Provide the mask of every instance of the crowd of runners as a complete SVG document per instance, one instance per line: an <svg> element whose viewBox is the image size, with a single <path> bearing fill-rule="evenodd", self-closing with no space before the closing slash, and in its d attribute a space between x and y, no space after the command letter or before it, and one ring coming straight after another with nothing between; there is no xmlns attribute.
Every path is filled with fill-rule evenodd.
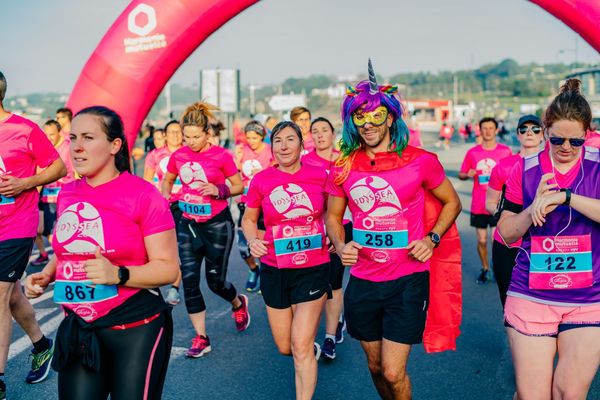
<svg viewBox="0 0 600 400"><path fill-rule="evenodd" d="M316 387L319 357L334 360L345 331L361 345L375 389L382 399L411 399L412 391L407 365L412 345L424 343L427 351L455 350L460 320L460 278L461 251L455 222L463 206L436 155L417 146L405 121L406 110L395 85L379 85L369 61L369 79L348 88L341 107L342 133L337 137L333 123L303 107L293 108L289 119L268 129L255 119L244 125L245 143L229 149L219 146L219 124L214 106L200 102L188 106L181 117L152 134L156 149L146 155L143 178L131 173L131 158L121 119L115 111L100 105L80 110L74 115L65 107L41 127L3 107L8 81L0 71L0 399L19 398L4 382L13 317L32 342L32 366L25 382L32 384L45 380L51 368L57 371L59 399L161 399L173 338L172 307L183 301L192 326L187 357L198 359L212 350L206 324L207 306L200 288L202 265L208 289L231 305L232 327L241 333L250 327L249 298L244 292L260 294L252 300L264 302L273 340L278 352L293 359L296 399L312 399ZM475 228L481 269L475 283L497 282L515 371L516 399L584 399L600 365L600 180L599 136L591 128L591 110L576 79L569 79L541 116L523 115L517 123L518 151L496 142L498 122L490 117L479 120L480 142L466 153L458 178L473 181L470 224ZM62 306L65 316L54 338L44 336L28 298L40 297L53 281L54 301ZM230 254L235 245L249 271L245 288L237 288L227 279ZM33 263L44 268L22 279L35 243L40 253ZM321 317L325 319L325 337L316 338ZM53 245L51 255L44 249L44 238ZM231 214L232 203L240 215L236 222ZM490 265L488 241L491 232L493 241ZM344 288L346 266L351 276Z"/></svg>

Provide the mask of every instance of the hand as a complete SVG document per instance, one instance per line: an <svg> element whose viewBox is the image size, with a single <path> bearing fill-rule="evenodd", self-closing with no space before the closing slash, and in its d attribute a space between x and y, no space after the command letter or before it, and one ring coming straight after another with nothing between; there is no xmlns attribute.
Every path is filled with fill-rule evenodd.
<svg viewBox="0 0 600 400"><path fill-rule="evenodd" d="M425 262L430 259L433 254L433 250L435 246L431 240L427 237L421 240L416 240L410 243L407 248L409 251L408 255L412 257L421 262Z"/></svg>
<svg viewBox="0 0 600 400"><path fill-rule="evenodd" d="M538 186L534 200L528 209L531 215L534 226L541 226L545 221L545 216L556 209L558 205L562 204L565 200L566 196L562 192L558 192L555 190L559 185L555 183L549 185L548 181L554 178L554 173L548 173L543 175Z"/></svg>
<svg viewBox="0 0 600 400"><path fill-rule="evenodd" d="M219 194L218 189L215 184L209 183L200 183L198 187L198 189L201 195L206 196L216 196Z"/></svg>
<svg viewBox="0 0 600 400"><path fill-rule="evenodd" d="M326 245L328 249L328 252L332 254L336 253L336 249L335 248L331 242L328 236L326 236Z"/></svg>
<svg viewBox="0 0 600 400"><path fill-rule="evenodd" d="M467 175L469 178L473 178L477 173L478 172L474 169L469 169L469 172L468 170Z"/></svg>
<svg viewBox="0 0 600 400"><path fill-rule="evenodd" d="M363 248L361 245L353 241L346 243L339 254L340 257L344 266L351 266L355 264L358 260L358 256L359 250Z"/></svg>
<svg viewBox="0 0 600 400"><path fill-rule="evenodd" d="M2 175L0 178L0 194L7 197L16 197L24 191L29 189L27 178L19 178L9 175Z"/></svg>
<svg viewBox="0 0 600 400"><path fill-rule="evenodd" d="M91 280L95 284L113 285L118 284L119 280L118 275L118 267L114 265L105 257L101 254L99 246L96 250L94 259L86 260L84 263L84 267L86 272L87 278Z"/></svg>
<svg viewBox="0 0 600 400"><path fill-rule="evenodd" d="M268 242L264 240L258 239L260 238L256 238L248 242L248 246L252 256L256 258L259 258L267 254L267 248Z"/></svg>
<svg viewBox="0 0 600 400"><path fill-rule="evenodd" d="M48 274L43 271L26 276L26 279L24 288L26 297L31 298L36 298L43 294L45 290L52 281L52 277Z"/></svg>

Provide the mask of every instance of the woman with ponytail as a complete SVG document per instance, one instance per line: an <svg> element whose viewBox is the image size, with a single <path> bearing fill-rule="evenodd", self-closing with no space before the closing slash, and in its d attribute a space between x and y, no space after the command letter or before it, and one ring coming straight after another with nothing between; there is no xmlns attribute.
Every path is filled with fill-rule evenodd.
<svg viewBox="0 0 600 400"><path fill-rule="evenodd" d="M179 177L182 183L182 188L178 201L182 216L178 223L177 233L184 291L185 304L196 334L186 355L195 358L200 357L211 351L210 342L206 332L206 306L200 288L200 274L202 262L205 259L205 273L209 289L231 304L237 331L242 332L249 326L248 299L246 295L238 295L235 287L226 280L229 257L234 239L234 223L229 209L228 198L242 193L243 189L242 181L231 153L225 149L210 142L209 124L217 107L199 102L188 107L180 120L186 145L173 153L169 160L166 173L162 186L162 193L166 198L170 197L174 182Z"/></svg>
<svg viewBox="0 0 600 400"><path fill-rule="evenodd" d="M581 93L580 81L569 78L546 110L543 118L544 132L548 145L541 153L525 158L515 165L506 183L505 203L498 227L499 234L508 245L522 238L507 295L504 317L512 353L517 385L516 399L585 399L600 363L600 250L597 245L600 241L600 194L598 183L600 179L600 155L597 149L584 146L585 138L591 122L591 108ZM558 353L558 362L555 367L554 359Z"/></svg>
<svg viewBox="0 0 600 400"><path fill-rule="evenodd" d="M27 276L26 293L30 298L41 295L50 282L54 280L54 300L63 306L66 315L57 332L53 368L58 371L58 394L60 399L106 399L109 395L114 399L160 399L168 365L172 340L172 321L169 308L162 299L158 287L172 282L177 277L177 249L174 225L167 203L150 183L131 174L128 149L121 119L115 112L105 107L95 106L81 110L72 121L70 154L75 170L83 178L65 185L59 193L57 203L57 221L52 242L55 255L41 272Z"/></svg>

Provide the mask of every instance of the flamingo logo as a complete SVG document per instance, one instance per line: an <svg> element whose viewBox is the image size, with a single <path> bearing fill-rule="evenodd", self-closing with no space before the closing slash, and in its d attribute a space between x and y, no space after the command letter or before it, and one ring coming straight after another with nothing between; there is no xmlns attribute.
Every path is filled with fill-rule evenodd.
<svg viewBox="0 0 600 400"><path fill-rule="evenodd" d="M94 253L97 246L105 250L105 243L102 219L96 208L89 203L85 202L78 202L68 207L60 216L55 226L56 238L59 243L63 245L66 250L73 254Z"/></svg>

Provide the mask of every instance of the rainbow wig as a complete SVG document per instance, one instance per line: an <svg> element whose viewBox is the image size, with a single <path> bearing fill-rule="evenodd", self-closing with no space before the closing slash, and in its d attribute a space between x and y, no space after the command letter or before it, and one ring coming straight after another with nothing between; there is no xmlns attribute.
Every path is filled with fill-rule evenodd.
<svg viewBox="0 0 600 400"><path fill-rule="evenodd" d="M390 128L391 141L388 150L395 152L400 156L408 144L409 130L402 118L403 108L399 99L397 86L387 85L378 85L369 59L369 80L360 81L355 87L348 87L346 94L341 107L341 115L343 122L342 137L340 143L340 156L336 162L336 166L343 167L343 172L335 180L338 185L345 180L350 172L350 168L356 152L364 146L352 118L353 114L364 105L363 112L370 112L383 105L393 116L394 120Z"/></svg>

